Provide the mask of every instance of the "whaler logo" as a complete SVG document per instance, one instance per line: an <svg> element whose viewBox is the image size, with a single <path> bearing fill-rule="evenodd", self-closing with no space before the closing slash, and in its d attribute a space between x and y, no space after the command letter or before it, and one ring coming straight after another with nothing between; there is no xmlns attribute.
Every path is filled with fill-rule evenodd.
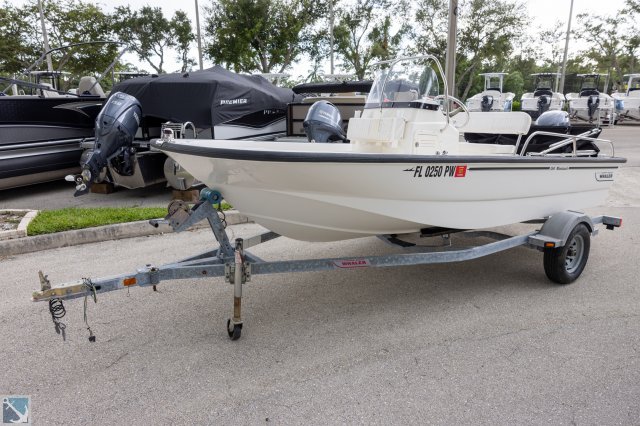
<svg viewBox="0 0 640 426"><path fill-rule="evenodd" d="M364 259L356 259L354 260L347 260L333 261L334 265L340 268L360 268L372 266L368 260Z"/></svg>
<svg viewBox="0 0 640 426"><path fill-rule="evenodd" d="M2 424L14 424L16 423L31 424L30 414L29 410L30 404L30 396L2 396Z"/></svg>
<svg viewBox="0 0 640 426"><path fill-rule="evenodd" d="M440 165L436 166L423 166L420 165L404 170L406 172L413 172L413 178L426 178L449 177L462 178L466 177L467 167L466 165L448 165L444 166Z"/></svg>
<svg viewBox="0 0 640 426"><path fill-rule="evenodd" d="M613 172L596 172L595 177L597 181L613 181Z"/></svg>
<svg viewBox="0 0 640 426"><path fill-rule="evenodd" d="M220 105L236 105L245 104L249 103L247 98L239 98L237 99L224 99L220 100Z"/></svg>

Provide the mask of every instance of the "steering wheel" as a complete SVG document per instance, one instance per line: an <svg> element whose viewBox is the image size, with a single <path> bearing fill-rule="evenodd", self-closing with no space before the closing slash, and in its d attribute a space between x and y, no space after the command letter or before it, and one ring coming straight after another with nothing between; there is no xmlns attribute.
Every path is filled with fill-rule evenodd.
<svg viewBox="0 0 640 426"><path fill-rule="evenodd" d="M450 95L446 97L451 101L456 103L460 106L453 110L449 111L449 118L453 117L462 111L466 114L466 119L463 124L459 125L454 124L454 127L460 128L469 123L470 117L469 111L464 103L458 99ZM445 95L439 95L434 98L437 101L445 99ZM443 113L444 115L444 108Z"/></svg>

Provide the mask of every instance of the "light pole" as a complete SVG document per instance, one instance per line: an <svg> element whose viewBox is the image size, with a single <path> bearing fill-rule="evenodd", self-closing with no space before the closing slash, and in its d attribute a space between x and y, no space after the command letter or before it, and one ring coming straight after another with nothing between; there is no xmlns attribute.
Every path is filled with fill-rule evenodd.
<svg viewBox="0 0 640 426"><path fill-rule="evenodd" d="M198 46L199 62L199 69L202 70L203 68L203 57L202 53L201 34L200 28L199 13L198 0L195 0L196 17L197 35Z"/></svg>
<svg viewBox="0 0 640 426"><path fill-rule="evenodd" d="M334 0L329 0L330 10L330 65L330 74L333 75L334 73Z"/></svg>
<svg viewBox="0 0 640 426"><path fill-rule="evenodd" d="M456 42L458 4L458 0L450 0L449 8L448 23L449 21L445 69L445 74L449 92L448 95L454 96L455 90L455 80L456 58Z"/></svg>
<svg viewBox="0 0 640 426"><path fill-rule="evenodd" d="M50 48L48 40L48 36L45 24L42 4L42 0L38 0L39 13L42 29L45 52L49 52ZM46 55L48 69L49 73L53 71L52 59L50 54Z"/></svg>
<svg viewBox="0 0 640 426"><path fill-rule="evenodd" d="M565 81L566 67L568 52L568 48L570 36L571 25L572 15L574 0L571 0L569 19L568 21L566 37L564 53L563 61L561 78L559 88L560 92L564 94L564 85Z"/></svg>

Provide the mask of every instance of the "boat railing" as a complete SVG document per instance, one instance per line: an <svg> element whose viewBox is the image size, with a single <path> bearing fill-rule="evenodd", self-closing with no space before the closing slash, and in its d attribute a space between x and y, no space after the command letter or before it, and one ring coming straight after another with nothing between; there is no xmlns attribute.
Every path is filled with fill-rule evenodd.
<svg viewBox="0 0 640 426"><path fill-rule="evenodd" d="M577 140L584 140L596 143L603 143L609 145L611 150L611 157L615 157L615 149L612 141L604 139L591 137L590 135L594 134L596 129L577 135L568 135L559 133L544 131L536 131L529 135L525 141L521 151L520 155L537 156L563 156L567 157L586 156L591 156L598 153L596 150L577 150ZM532 139L537 136L552 136L564 139L549 145L548 149L538 152L525 153L527 148ZM568 153L553 153L554 151L572 144L572 152ZM515 152L518 152L519 143L516 144Z"/></svg>

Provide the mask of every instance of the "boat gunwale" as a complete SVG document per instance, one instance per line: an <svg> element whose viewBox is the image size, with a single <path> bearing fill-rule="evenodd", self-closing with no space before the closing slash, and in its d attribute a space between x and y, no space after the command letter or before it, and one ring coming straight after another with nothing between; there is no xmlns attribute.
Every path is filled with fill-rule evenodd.
<svg viewBox="0 0 640 426"><path fill-rule="evenodd" d="M621 157L566 157L544 156L496 155L491 156L467 155L432 155L352 152L282 151L270 151L241 148L240 149L197 146L187 145L183 143L178 144L157 139L150 142L153 147L162 151L212 158L264 162L269 161L273 162L320 163L334 162L339 163L384 163L388 164L399 163L509 163L531 163L535 164L558 163L566 163L570 164L581 163L626 163L628 159Z"/></svg>

